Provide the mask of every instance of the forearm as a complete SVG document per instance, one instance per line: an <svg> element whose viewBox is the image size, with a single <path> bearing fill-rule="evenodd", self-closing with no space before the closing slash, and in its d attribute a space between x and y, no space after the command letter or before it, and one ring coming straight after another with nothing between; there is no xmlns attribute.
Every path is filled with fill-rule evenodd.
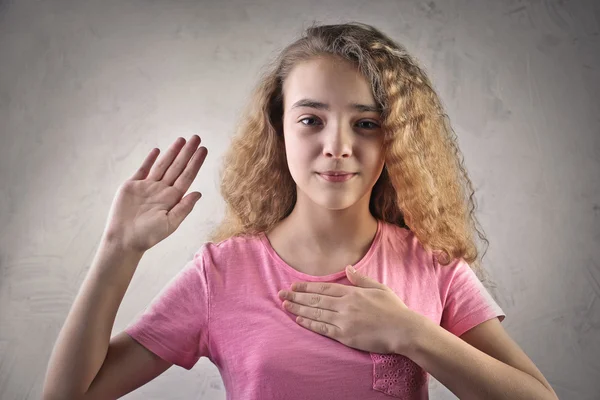
<svg viewBox="0 0 600 400"><path fill-rule="evenodd" d="M44 394L59 394L73 399L87 390L100 369L105 359L116 314L135 270L143 254L128 251L103 237L99 248L69 312L55 344L48 364L44 387Z"/></svg>
<svg viewBox="0 0 600 400"><path fill-rule="evenodd" d="M540 399L557 400L554 394L549 391L539 380L532 376L500 361L477 349L423 316L419 321L419 333L415 338L411 347L403 354L420 366L455 394L459 399L508 399L512 400L523 399Z"/></svg>

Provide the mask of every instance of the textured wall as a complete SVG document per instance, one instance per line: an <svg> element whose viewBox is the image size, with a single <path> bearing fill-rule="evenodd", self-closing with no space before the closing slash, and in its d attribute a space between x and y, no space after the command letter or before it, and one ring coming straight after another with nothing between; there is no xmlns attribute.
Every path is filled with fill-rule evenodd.
<svg viewBox="0 0 600 400"><path fill-rule="evenodd" d="M177 232L144 255L117 316L113 333L121 331L180 269L201 244L210 228L222 214L224 204L218 193L218 166L239 112L263 62L291 40L312 20L331 23L357 20L377 26L408 47L422 62L443 98L477 190L479 217L491 243L484 262L498 283L496 298L508 314L504 326L539 367L562 399L600 399L600 201L599 2L591 1L320 1L100 1L27 1L0 3L0 399L38 399L51 349L94 255L116 188L135 171L152 146L164 152L176 137L198 133L211 153L191 190L202 191L203 197ZM125 398L132 399L226 399L218 370L204 358L189 372L176 366ZM432 381L432 399L454 399L453 394Z"/></svg>

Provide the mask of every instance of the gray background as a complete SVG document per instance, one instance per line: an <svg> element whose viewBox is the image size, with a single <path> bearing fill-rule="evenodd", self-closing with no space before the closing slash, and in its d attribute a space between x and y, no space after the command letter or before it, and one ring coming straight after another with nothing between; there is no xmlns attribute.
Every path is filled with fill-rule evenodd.
<svg viewBox="0 0 600 400"><path fill-rule="evenodd" d="M49 354L95 253L116 188L133 173L154 146L164 151L178 137L199 134L210 153L190 191L202 191L203 197L178 231L144 255L117 315L113 335L122 330L179 270L199 247L223 212L223 201L217 190L219 162L232 134L235 120L262 65L313 21L332 23L356 20L374 25L408 47L429 73L446 106L478 194L479 218L492 244L483 262L497 282L497 299L508 315L503 326L540 368L562 399L600 399L600 253L599 2L590 1L288 1L236 1L217 2L169 1L2 1L0 11L0 399L39 399ZM226 399L218 370L204 358L190 372L175 366L150 383L125 397L129 399ZM455 396L432 379L431 398L449 399Z"/></svg>

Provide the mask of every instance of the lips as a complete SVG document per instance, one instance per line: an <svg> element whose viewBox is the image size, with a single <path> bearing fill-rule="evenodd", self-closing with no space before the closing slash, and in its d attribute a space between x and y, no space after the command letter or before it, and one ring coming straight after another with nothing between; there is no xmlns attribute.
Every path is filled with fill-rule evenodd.
<svg viewBox="0 0 600 400"><path fill-rule="evenodd" d="M356 174L354 173L349 171L345 171L341 170L342 171L329 171L319 172L320 174L325 175L332 175L334 176L341 175Z"/></svg>
<svg viewBox="0 0 600 400"><path fill-rule="evenodd" d="M319 173L318 175L323 179L330 182L342 182L347 181L352 178L352 177L357 174L353 173L340 174L336 175L330 174L325 174Z"/></svg>

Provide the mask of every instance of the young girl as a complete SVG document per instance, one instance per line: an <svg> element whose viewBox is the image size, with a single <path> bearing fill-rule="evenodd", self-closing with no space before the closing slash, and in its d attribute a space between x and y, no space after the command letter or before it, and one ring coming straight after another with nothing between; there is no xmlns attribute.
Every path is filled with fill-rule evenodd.
<svg viewBox="0 0 600 400"><path fill-rule="evenodd" d="M117 310L142 254L172 233L189 213L200 196L196 191L184 197L208 153L195 134L187 143L180 137L157 164L158 148L152 151L136 174L120 188L112 207L99 252L61 332L50 361L45 387L45 398L117 398L151 380L174 364L190 370L203 355L220 369L228 399L427 399L429 373L463 399L557 399L556 394L539 370L502 328L503 312L477 277L482 272L474 234L485 240L475 223L472 186L461 160L457 142L432 83L405 49L375 28L357 23L309 27L303 37L285 49L261 78L225 160L221 190L227 206L226 218L189 262L125 331L108 340Z"/></svg>

